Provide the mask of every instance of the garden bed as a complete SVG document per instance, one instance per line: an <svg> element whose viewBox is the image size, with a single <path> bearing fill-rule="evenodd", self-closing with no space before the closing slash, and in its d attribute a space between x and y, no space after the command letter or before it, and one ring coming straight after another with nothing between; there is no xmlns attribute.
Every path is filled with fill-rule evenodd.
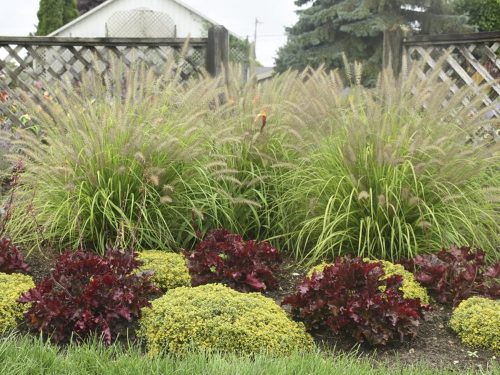
<svg viewBox="0 0 500 375"><path fill-rule="evenodd" d="M372 348L366 345L360 345L352 338L319 333L314 335L314 339L321 351L330 353L334 356L347 355L351 359L353 355L378 366L385 366L385 364L396 364L405 368L418 368L423 365L428 370L455 370L461 373L465 371L484 370L490 368L492 364L498 363L498 359L494 352L482 349L472 349L463 345L458 336L448 327L452 311L452 307L433 302L431 311L425 313L425 318L421 323L416 338L402 344L392 344L385 347ZM302 280L308 269L291 259L285 259L281 271L278 275L279 287L273 291L268 291L263 294L273 299L280 305L284 297L293 293L298 282ZM31 267L31 273L37 283L49 274L54 265L58 254L52 250L45 250L42 256L31 256L27 260ZM131 330L128 337L119 339L118 345L126 345L130 342L134 343L136 324L130 326ZM26 327L21 326L22 331L26 331ZM284 310L289 310L286 305Z"/></svg>

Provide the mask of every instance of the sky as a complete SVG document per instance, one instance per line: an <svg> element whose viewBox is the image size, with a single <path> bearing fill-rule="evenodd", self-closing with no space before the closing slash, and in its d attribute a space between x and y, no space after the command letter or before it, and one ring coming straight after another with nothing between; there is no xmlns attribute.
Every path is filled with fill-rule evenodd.
<svg viewBox="0 0 500 375"><path fill-rule="evenodd" d="M221 24L234 33L242 37L248 36L253 41L255 18L262 22L258 25L257 50L257 58L264 66L274 66L274 58L278 49L286 43L285 27L293 25L297 19L295 12L297 8L294 4L294 0L181 0L208 17ZM39 0L0 0L0 35L9 36L25 36L35 31L37 22L37 14ZM137 0L138 7L142 1Z"/></svg>

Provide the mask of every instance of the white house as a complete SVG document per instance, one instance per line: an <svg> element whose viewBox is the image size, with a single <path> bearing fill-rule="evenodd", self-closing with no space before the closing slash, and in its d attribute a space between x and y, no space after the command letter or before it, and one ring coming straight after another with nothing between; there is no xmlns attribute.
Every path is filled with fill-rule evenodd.
<svg viewBox="0 0 500 375"><path fill-rule="evenodd" d="M108 0L53 32L48 36L73 37L142 37L146 38L159 37L175 37L184 38L189 36L195 38L207 36L207 30L210 25L218 25L218 23L197 11L179 0Z"/></svg>

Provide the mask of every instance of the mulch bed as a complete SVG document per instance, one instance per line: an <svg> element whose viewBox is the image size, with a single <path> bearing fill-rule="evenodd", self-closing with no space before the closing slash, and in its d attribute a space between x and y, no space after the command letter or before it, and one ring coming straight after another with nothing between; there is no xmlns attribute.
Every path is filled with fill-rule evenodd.
<svg viewBox="0 0 500 375"><path fill-rule="evenodd" d="M464 369L478 370L488 368L488 364L498 360L494 352L480 349L472 349L462 345L459 338L449 327L452 309L448 306L432 303L432 310L425 314L425 320L421 323L417 337L410 342L375 348L357 344L353 339L334 335L327 333L315 335L315 339L319 347L341 353L349 353L372 360L376 367L377 363L409 365L423 363L434 368L456 370L458 374ZM306 273L306 269L292 261L286 260L279 276L279 290L264 293L267 297L273 298L279 305L285 296L294 293L296 285ZM42 280L50 271L54 264L55 260L59 254L53 251L46 251L43 255L33 253L27 260L31 267L33 276L36 282Z"/></svg>
<svg viewBox="0 0 500 375"><path fill-rule="evenodd" d="M410 342L397 345L395 344L384 347L373 348L368 346L358 344L354 339L333 335L326 332L322 334L315 334L315 339L319 347L336 351L342 353L350 353L355 352L358 356L368 358L378 362L393 364L399 363L411 365L423 362L435 368L447 368L459 371L465 369L486 369L491 361L498 360L492 351L468 348L462 344L458 336L453 332L449 326L452 310L451 306L447 306L431 302L432 310L425 313L425 321L421 322L416 338ZM295 292L295 285L302 280L308 269L300 266L291 261L286 261L279 279L280 289L265 294L280 303L284 297Z"/></svg>

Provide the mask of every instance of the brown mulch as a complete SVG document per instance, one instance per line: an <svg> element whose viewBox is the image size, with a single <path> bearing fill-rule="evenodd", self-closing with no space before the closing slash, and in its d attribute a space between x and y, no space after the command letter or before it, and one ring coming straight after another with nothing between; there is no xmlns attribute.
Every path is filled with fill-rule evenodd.
<svg viewBox="0 0 500 375"><path fill-rule="evenodd" d="M461 344L459 337L448 327L452 309L448 306L432 303L432 310L425 314L425 319L420 325L417 337L409 342L376 348L357 344L352 338L334 335L328 333L316 334L314 337L319 347L341 353L353 353L357 356L366 358L378 363L411 365L424 363L434 368L456 370L458 374L464 369L488 369L492 362L498 361L494 352L480 349L471 349ZM264 294L275 300L279 305L285 296L294 293L296 285L306 273L306 268L288 260L286 260L279 276L279 288L275 291L269 291ZM31 254L26 261L30 264L35 281L38 282L50 273L59 254L54 251L44 251L43 254ZM285 305L284 309L290 311ZM130 327L132 332L134 327Z"/></svg>

